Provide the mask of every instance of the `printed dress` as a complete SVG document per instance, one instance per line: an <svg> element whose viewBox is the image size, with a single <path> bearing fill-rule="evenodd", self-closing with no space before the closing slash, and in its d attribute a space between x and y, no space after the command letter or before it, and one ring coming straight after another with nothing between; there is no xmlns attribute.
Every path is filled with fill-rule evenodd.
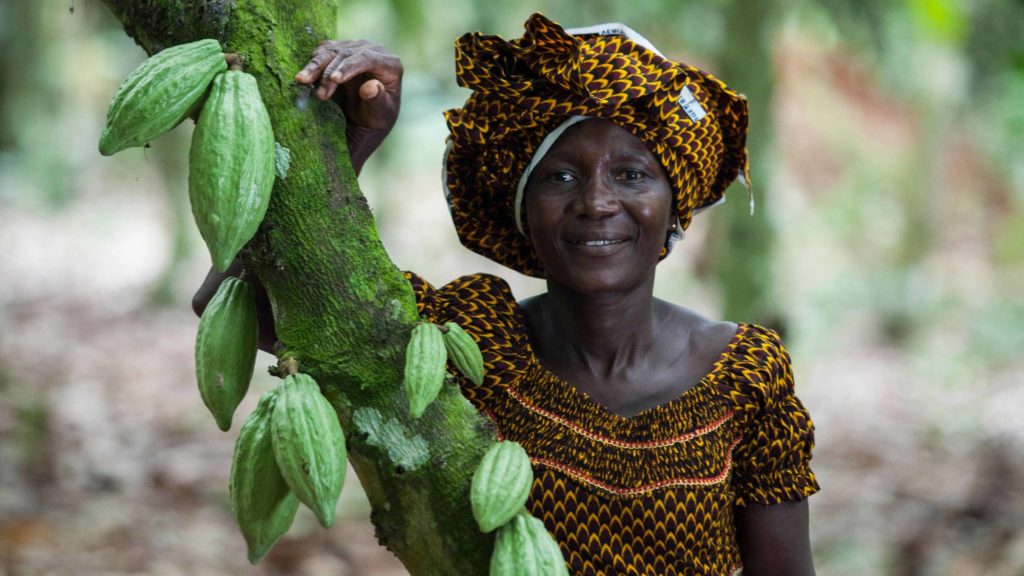
<svg viewBox="0 0 1024 576"><path fill-rule="evenodd" d="M479 342L487 373L482 387L460 379L464 395L494 422L500 438L519 442L531 457L535 478L527 507L553 533L573 574L587 576L648 575L652 576L729 575L742 572L734 525L734 507L802 500L819 489L809 465L813 443L813 423L795 394L789 356L774 331L752 324L742 324L711 370L700 382L673 400L627 418L616 415L541 366L528 341L523 314L505 281L484 273L462 277L437 290L417 276L407 273L417 298L420 314L433 322L456 321Z"/></svg>

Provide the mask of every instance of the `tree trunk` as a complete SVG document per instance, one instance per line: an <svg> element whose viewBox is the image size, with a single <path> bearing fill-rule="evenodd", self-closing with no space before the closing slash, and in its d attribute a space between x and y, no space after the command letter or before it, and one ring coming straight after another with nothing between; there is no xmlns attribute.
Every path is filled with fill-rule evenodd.
<svg viewBox="0 0 1024 576"><path fill-rule="evenodd" d="M722 78L733 88L747 96L750 115L750 124L747 142L754 191L758 204L754 217L750 216L746 198L736 189L738 202L730 201L718 209L723 213L716 223L720 257L714 258L721 288L723 317L730 320L754 322L781 329L785 321L780 316L774 286L772 265L776 241L770 218L773 199L763 192L770 186L772 166L768 158L771 152L771 101L773 89L773 76L771 56L771 40L782 5L772 0L754 0L749 2L733 1L726 6L727 41L720 55L719 70Z"/></svg>
<svg viewBox="0 0 1024 576"><path fill-rule="evenodd" d="M413 575L486 574L494 537L481 534L473 521L468 495L471 476L484 451L495 439L487 424L454 385L447 385L419 421L411 419L401 385L405 345L417 317L411 288L384 252L367 204L359 191L347 154L343 117L335 104L322 102L292 79L319 42L332 36L337 18L334 3L302 0L104 0L129 33L150 55L166 47L205 38L218 38L225 52L242 54L246 71L256 77L279 144L291 152L290 170L276 181L265 221L242 255L247 267L259 277L271 299L282 355L295 356L302 371L314 377L338 413L348 441L349 456L370 501L378 539L399 557Z"/></svg>

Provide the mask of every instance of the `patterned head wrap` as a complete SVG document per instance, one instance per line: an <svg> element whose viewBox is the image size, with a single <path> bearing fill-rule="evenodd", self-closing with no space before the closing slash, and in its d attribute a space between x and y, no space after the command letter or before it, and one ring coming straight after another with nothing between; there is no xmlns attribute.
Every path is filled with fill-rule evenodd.
<svg viewBox="0 0 1024 576"><path fill-rule="evenodd" d="M463 35L456 43L457 82L473 91L463 107L444 113L450 132L445 158L444 179L449 206L460 240L467 248L526 275L543 277L543 268L528 238L528 222L520 223L517 195L533 167L557 135L545 141L557 129L563 129L580 117L605 118L626 129L643 141L664 167L675 196L675 208L680 228L686 230L694 213L721 201L726 188L738 177L749 183L746 146L747 107L745 98L702 70L666 59L649 42L619 23L568 31L537 13L526 22L524 37L510 41L477 33ZM672 241L667 241L660 257L668 254Z"/></svg>

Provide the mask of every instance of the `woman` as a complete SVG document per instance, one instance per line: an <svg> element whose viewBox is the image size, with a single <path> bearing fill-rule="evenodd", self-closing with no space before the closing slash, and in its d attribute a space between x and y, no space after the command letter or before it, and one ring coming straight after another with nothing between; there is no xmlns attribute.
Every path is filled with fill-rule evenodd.
<svg viewBox="0 0 1024 576"><path fill-rule="evenodd" d="M746 104L742 97L698 69L669 61L644 39L620 24L568 31L539 15L532 16L523 38L512 42L472 33L457 42L458 81L474 91L464 107L445 113L451 134L445 157L445 190L459 236L467 247L515 270L547 279L547 293L518 303L501 278L480 274L463 277L437 290L410 273L421 314L435 322L456 321L479 339L489 374L484 386L464 386L464 394L496 424L499 435L524 445L534 465L535 479L528 506L555 537L573 574L729 574L801 576L814 573L809 547L806 497L818 489L809 465L814 426L794 393L789 357L774 331L755 325L713 321L652 296L655 268L698 211L719 201L730 182L746 172ZM295 80L315 86L318 98L338 100L347 116L350 153L357 171L394 125L400 104L402 66L396 57L367 42L323 42ZM211 276L196 299L201 303L220 280Z"/></svg>

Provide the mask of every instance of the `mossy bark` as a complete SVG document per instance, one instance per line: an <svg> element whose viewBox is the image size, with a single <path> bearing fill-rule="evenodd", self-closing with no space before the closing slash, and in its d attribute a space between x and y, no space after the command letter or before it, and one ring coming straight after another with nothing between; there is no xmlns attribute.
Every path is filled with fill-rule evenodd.
<svg viewBox="0 0 1024 576"><path fill-rule="evenodd" d="M242 254L248 268L258 276L270 296L282 352L299 360L301 371L314 377L339 414L348 441L349 457L372 504L372 516L379 540L397 555L413 575L485 575L494 537L478 533L470 510L468 493L472 472L494 437L486 422L452 384L447 386L419 420L411 419L401 385L405 345L417 315L411 288L383 250L369 209L360 192L347 155L343 116L334 104L322 102L292 80L319 42L332 36L337 17L334 3L290 0L104 0L128 32L150 54L172 45L210 37L219 39L225 51L243 56L245 71L256 77L279 144L290 151L291 161L286 177L276 179L270 206L259 232Z"/></svg>

